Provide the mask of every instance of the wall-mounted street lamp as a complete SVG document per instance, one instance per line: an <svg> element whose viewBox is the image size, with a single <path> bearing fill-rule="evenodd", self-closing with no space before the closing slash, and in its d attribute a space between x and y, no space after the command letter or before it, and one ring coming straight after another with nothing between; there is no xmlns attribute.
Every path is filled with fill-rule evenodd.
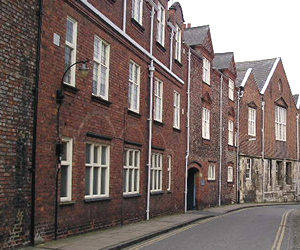
<svg viewBox="0 0 300 250"><path fill-rule="evenodd" d="M56 146L56 153L57 157L56 172L55 178L56 182L55 187L55 213L54 232L54 236L55 240L57 239L58 221L58 184L59 174L61 167L61 163L63 152L63 148L62 137L60 131L60 112L64 99L64 93L63 89L66 84L64 81L65 79L66 74L69 73L70 69L74 66L78 64L80 64L80 68L78 69L83 77L86 77L89 69L87 63L88 65L89 60L87 59L85 60L77 61L66 68L60 82L60 87L56 92L56 101L58 105L57 110L57 118L56 122L57 122L56 126L57 130L57 136L58 138Z"/></svg>

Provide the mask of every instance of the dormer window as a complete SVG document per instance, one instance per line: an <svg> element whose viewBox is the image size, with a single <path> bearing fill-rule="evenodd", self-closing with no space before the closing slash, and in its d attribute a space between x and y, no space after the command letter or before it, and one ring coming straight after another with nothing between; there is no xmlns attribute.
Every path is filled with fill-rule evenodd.
<svg viewBox="0 0 300 250"><path fill-rule="evenodd" d="M182 36L180 27L176 24L176 28L175 41L175 59L179 62L181 62L181 40Z"/></svg>
<svg viewBox="0 0 300 250"><path fill-rule="evenodd" d="M159 3L158 4L157 21L157 40L160 44L164 46L165 34L165 10L163 6Z"/></svg>
<svg viewBox="0 0 300 250"><path fill-rule="evenodd" d="M210 85L210 61L204 57L203 60L203 81L209 85Z"/></svg>
<svg viewBox="0 0 300 250"><path fill-rule="evenodd" d="M132 18L134 18L138 23L142 25L143 8L143 0L132 0Z"/></svg>

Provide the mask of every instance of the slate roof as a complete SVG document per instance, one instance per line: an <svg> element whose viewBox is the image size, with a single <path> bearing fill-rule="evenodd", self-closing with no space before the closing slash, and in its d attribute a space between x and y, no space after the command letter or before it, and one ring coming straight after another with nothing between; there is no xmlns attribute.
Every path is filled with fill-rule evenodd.
<svg viewBox="0 0 300 250"><path fill-rule="evenodd" d="M215 56L213 60L213 66L217 68L218 69L226 69L230 68L233 56L233 52L226 52L224 53L215 53Z"/></svg>
<svg viewBox="0 0 300 250"><path fill-rule="evenodd" d="M253 72L260 91L262 91L262 90L270 72L277 58L273 58L271 59L267 59L255 61L239 62L236 63L236 67L238 75L238 80L236 82L240 84L242 80L240 80L242 75L246 72L248 68L253 68L252 72Z"/></svg>
<svg viewBox="0 0 300 250"><path fill-rule="evenodd" d="M184 30L184 40L187 45L191 46L198 45L202 45L207 34L209 30L209 25L203 25L205 26L200 26L196 27L188 28Z"/></svg>
<svg viewBox="0 0 300 250"><path fill-rule="evenodd" d="M237 67L237 71L236 86L239 87L240 87L243 80L247 71L247 69L245 70L238 70L238 69Z"/></svg>

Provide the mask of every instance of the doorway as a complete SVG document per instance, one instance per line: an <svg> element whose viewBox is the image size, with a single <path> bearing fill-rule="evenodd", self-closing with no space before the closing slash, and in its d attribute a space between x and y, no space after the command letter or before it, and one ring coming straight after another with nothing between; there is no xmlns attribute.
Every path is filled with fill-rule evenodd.
<svg viewBox="0 0 300 250"><path fill-rule="evenodd" d="M192 168L188 170L187 189L188 189L187 198L187 209L190 210L196 209L197 205L197 198L196 200L197 194L197 180L196 182L197 177L198 169L194 168Z"/></svg>

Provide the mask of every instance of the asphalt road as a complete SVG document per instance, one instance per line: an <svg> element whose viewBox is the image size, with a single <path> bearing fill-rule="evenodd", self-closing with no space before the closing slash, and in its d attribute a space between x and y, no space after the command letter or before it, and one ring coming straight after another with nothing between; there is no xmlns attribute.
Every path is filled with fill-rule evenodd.
<svg viewBox="0 0 300 250"><path fill-rule="evenodd" d="M300 205L292 206L278 206L250 208L197 222L180 229L176 230L130 247L130 249L145 249L149 250L160 249L173 249L188 250L197 249L214 250L218 249L227 250L233 250L238 249L247 250L253 249L257 250L272 249L300 249Z"/></svg>

